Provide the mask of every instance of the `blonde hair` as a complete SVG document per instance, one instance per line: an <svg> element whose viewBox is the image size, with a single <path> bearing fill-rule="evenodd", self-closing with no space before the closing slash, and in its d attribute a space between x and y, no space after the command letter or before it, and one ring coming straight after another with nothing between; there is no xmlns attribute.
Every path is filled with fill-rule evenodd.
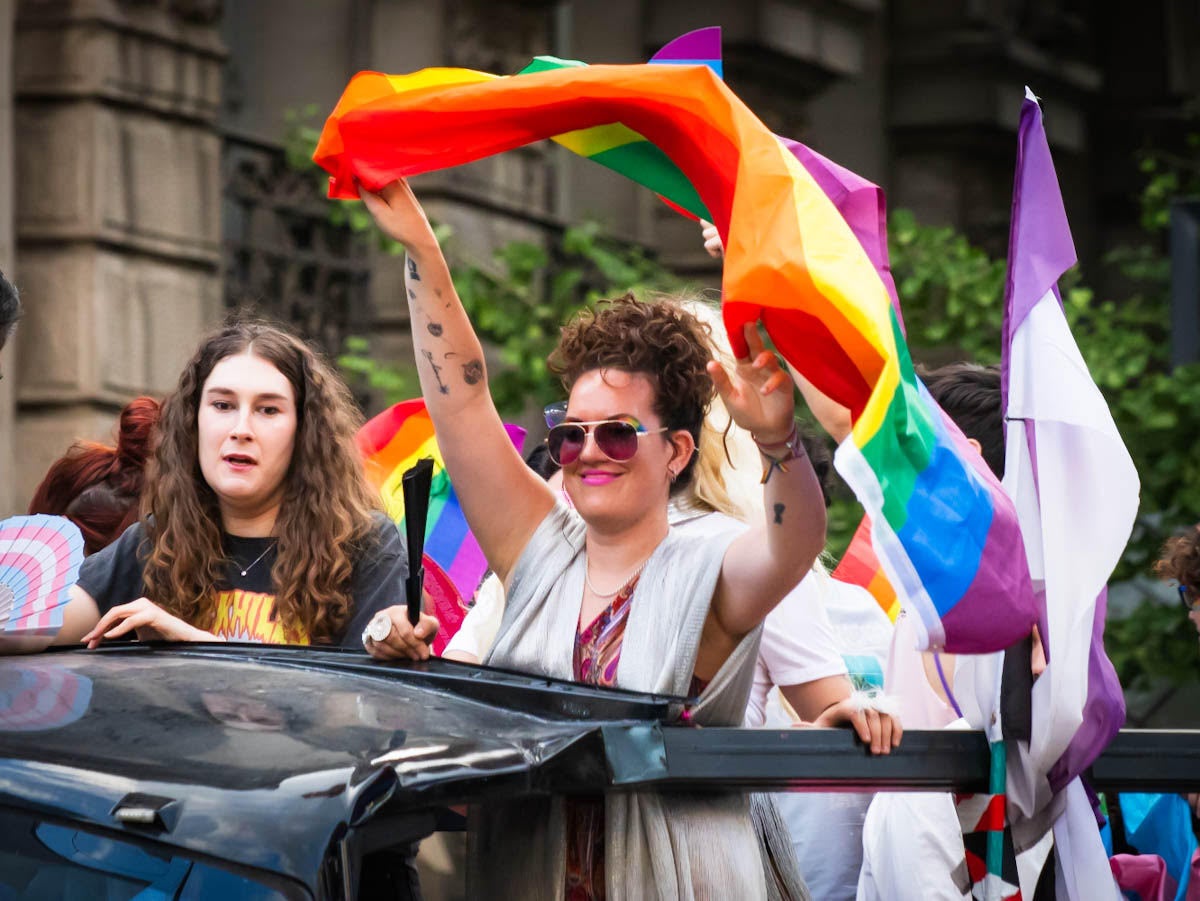
<svg viewBox="0 0 1200 901"><path fill-rule="evenodd" d="M743 521L750 521L763 515L762 495L758 452L749 433L733 422L719 395L713 397L702 427L697 452L697 460L690 500L697 506L728 515ZM709 327L710 352L715 360L728 369L734 366L735 362L718 307L697 296L681 300L681 305Z"/></svg>
<svg viewBox="0 0 1200 901"><path fill-rule="evenodd" d="M758 450L749 432L735 423L717 394L712 400L701 431L693 480L687 500L692 506L725 514L745 522L754 522L765 515L761 482L761 465ZM698 319L709 326L710 350L715 360L728 369L732 368L736 363L718 306L698 296L679 300L681 304ZM819 557L813 563L813 571L827 578L827 563Z"/></svg>

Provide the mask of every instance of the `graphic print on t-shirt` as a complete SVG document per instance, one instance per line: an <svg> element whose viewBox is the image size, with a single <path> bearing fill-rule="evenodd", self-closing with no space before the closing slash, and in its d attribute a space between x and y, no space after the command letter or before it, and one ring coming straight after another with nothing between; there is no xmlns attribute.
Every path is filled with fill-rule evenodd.
<svg viewBox="0 0 1200 901"><path fill-rule="evenodd" d="M289 639L276 613L275 594L234 589L221 591L218 595L216 616L211 632L227 640L276 644L310 644L302 626L297 625L295 634Z"/></svg>

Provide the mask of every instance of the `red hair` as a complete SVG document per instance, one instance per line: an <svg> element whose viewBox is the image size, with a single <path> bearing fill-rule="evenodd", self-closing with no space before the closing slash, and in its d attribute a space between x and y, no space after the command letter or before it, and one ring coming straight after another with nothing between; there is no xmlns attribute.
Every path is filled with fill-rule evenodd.
<svg viewBox="0 0 1200 901"><path fill-rule="evenodd" d="M27 512L67 516L80 528L85 540L85 553L90 555L106 547L137 519L146 461L152 450L152 439L160 414L160 404L155 399L143 396L132 401L121 411L116 448L94 442L76 441L65 455L53 464L36 490Z"/></svg>

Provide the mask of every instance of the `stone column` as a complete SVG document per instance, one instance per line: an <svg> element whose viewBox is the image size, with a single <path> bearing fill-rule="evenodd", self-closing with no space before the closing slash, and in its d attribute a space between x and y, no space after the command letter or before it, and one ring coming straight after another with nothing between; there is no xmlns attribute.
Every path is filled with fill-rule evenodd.
<svg viewBox="0 0 1200 901"><path fill-rule="evenodd" d="M21 288L26 307L17 362L16 504L24 504L47 467L76 437L109 438L115 412L138 393L163 394L172 387L199 334L220 316L220 141L216 128L224 52L217 33L220 0L18 0L15 32L16 236Z"/></svg>
<svg viewBox="0 0 1200 901"><path fill-rule="evenodd" d="M13 186L13 89L10 66L0 66L0 268L8 277L15 278ZM0 365L6 376L0 383L0 517L16 512L14 497L14 430L15 398L13 389L16 357L19 338L13 338L5 349ZM12 59L15 0L0 0L0 60Z"/></svg>

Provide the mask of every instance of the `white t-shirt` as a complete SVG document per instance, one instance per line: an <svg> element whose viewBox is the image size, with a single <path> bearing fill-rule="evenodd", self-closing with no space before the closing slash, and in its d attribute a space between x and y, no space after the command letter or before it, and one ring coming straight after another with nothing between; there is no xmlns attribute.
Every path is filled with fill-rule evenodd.
<svg viewBox="0 0 1200 901"><path fill-rule="evenodd" d="M861 838L863 823L873 795L869 793L831 792L799 792L774 794L775 803L790 832L800 869L813 897L825 901L855 901L863 853ZM844 667L857 689L882 689L885 663L893 630L891 621L866 589L815 573L802 582L819 589L822 618L832 630L834 646L841 651ZM783 729L794 724L778 702L778 689L767 695L766 726ZM766 622L769 630L774 614Z"/></svg>
<svg viewBox="0 0 1200 901"><path fill-rule="evenodd" d="M470 654L477 660L482 660L494 641L505 609L505 595L503 585L495 573L490 573L477 590L472 604L458 630L443 649L443 656L453 652Z"/></svg>
<svg viewBox="0 0 1200 901"><path fill-rule="evenodd" d="M829 677L847 674L847 668L839 649L823 600L830 579L823 573L813 570L780 603L766 618L753 685L747 707L745 722L746 727L757 727L765 724L767 698L772 686L787 686L798 685Z"/></svg>
<svg viewBox="0 0 1200 901"><path fill-rule="evenodd" d="M902 610L897 619L885 677L885 687L888 694L896 697L900 706L899 712L903 727L907 729L937 729L945 727L957 718L957 714L931 686L926 672L922 653L917 650L917 634L907 613Z"/></svg>
<svg viewBox="0 0 1200 901"><path fill-rule="evenodd" d="M953 798L950 794L931 792L910 793L882 792L876 795L867 813L862 832L863 862L857 890L857 901L960 901L970 898L970 882L961 830Z"/></svg>

